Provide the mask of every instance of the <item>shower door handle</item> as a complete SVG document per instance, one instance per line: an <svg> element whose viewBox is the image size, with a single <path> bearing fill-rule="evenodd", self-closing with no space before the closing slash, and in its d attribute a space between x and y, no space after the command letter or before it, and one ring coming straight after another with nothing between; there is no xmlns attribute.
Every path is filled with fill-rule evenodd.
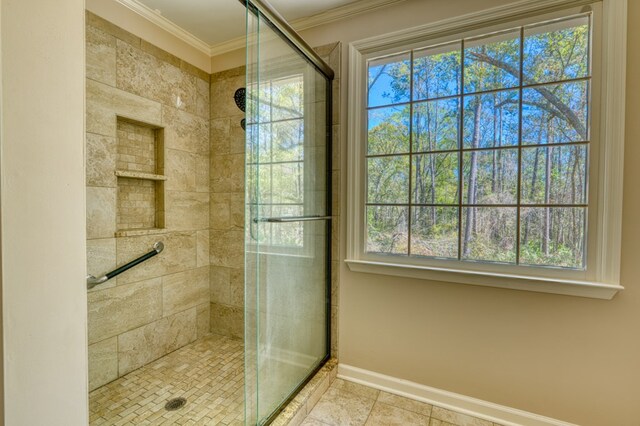
<svg viewBox="0 0 640 426"><path fill-rule="evenodd" d="M276 217L258 218L254 218L253 221L255 223L259 223L263 222L270 223L282 223L301 222L314 221L327 220L331 220L332 216L295 216L293 217Z"/></svg>

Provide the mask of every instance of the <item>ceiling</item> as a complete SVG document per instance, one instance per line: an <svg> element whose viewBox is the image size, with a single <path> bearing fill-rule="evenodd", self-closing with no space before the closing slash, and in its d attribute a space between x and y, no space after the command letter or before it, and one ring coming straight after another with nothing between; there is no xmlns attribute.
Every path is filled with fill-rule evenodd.
<svg viewBox="0 0 640 426"><path fill-rule="evenodd" d="M167 19L211 46L245 35L245 7L237 0L138 0L138 2L159 13ZM301 18L310 16L357 1L358 0L269 0L273 7L289 22Z"/></svg>

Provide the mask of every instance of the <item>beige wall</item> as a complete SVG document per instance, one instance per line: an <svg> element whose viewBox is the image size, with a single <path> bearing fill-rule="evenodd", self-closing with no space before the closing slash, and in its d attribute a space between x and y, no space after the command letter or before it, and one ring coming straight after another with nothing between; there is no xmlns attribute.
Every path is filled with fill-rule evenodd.
<svg viewBox="0 0 640 426"><path fill-rule="evenodd" d="M209 332L209 75L138 37L88 12L87 24L87 256L89 273L100 276L149 251L156 241L163 241L166 249L156 257L89 291L88 301L89 386L92 390L187 344ZM155 142L159 152L153 170L167 179L163 184L143 179L115 178L116 168L125 166L136 172L147 159L142 151L132 146L131 138L143 140L144 126L160 127L162 136ZM164 216L164 229L130 230L116 219L124 206L132 206L134 221L150 209L141 207L143 198L153 194L128 184L133 182L157 186L156 198L164 197L164 208L156 207L156 217ZM117 115L146 123L133 134L126 134L123 127L116 127Z"/></svg>
<svg viewBox="0 0 640 426"><path fill-rule="evenodd" d="M627 129L621 283L627 288L611 301L607 301L380 276L350 272L345 263L341 262L339 360L343 363L497 403L584 425L638 425L640 396L637 389L640 378L640 340L637 335L640 322L640 268L637 257L640 252L640 195L636 182L640 181L640 148L634 138L640 131L640 84L636 78L640 73L640 2L630 0L629 4ZM352 41L509 2L505 0L409 0L394 7L303 32L303 36L312 46L337 40L344 42L342 72L347 72L347 44ZM244 58L240 51L213 58L216 67L231 66ZM342 97L342 121L347 120L346 89ZM346 181L342 179L342 203L346 202ZM343 254L346 232L344 222L341 228Z"/></svg>
<svg viewBox="0 0 640 426"><path fill-rule="evenodd" d="M2 248L2 283L4 346L5 423L11 425L86 425L88 420L87 397L87 360L86 337L84 139L83 130L84 104L84 2L80 0L57 2L41 0L2 1L1 43L2 57Z"/></svg>

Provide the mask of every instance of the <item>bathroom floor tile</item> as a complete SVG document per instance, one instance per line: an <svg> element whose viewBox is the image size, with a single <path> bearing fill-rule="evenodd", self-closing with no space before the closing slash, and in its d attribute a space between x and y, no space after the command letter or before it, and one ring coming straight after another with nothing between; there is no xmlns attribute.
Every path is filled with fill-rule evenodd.
<svg viewBox="0 0 640 426"><path fill-rule="evenodd" d="M364 425L373 407L375 400L340 389L330 387L327 392L323 395L308 416L329 425L342 426L349 426Z"/></svg>
<svg viewBox="0 0 640 426"><path fill-rule="evenodd" d="M89 398L91 426L120 424L145 425L177 425L186 424L209 425L244 425L244 404L243 345L242 341L215 335L209 335L190 344L91 392ZM187 401L183 407L175 411L167 411L164 406L170 399L184 397Z"/></svg>
<svg viewBox="0 0 640 426"><path fill-rule="evenodd" d="M366 422L366 426L395 426L414 425L429 426L429 417L410 411L377 401L374 406Z"/></svg>
<svg viewBox="0 0 640 426"><path fill-rule="evenodd" d="M410 426L500 426L499 424L408 398L396 395L342 379L337 379L328 389L315 406L308 406L309 414L300 425L305 426L340 425L391 426L395 425Z"/></svg>

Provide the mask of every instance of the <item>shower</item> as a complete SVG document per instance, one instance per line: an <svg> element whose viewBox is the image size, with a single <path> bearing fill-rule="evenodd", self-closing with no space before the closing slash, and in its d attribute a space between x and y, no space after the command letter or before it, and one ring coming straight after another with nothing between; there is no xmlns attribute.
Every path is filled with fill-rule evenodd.
<svg viewBox="0 0 640 426"><path fill-rule="evenodd" d="M244 1L246 26L246 65L210 74L88 11L86 23L87 51L87 225L90 424L151 424L195 420L209 424L268 424L281 414L303 387L324 370L331 355L331 267L332 195L331 190L332 70L266 1Z"/></svg>

